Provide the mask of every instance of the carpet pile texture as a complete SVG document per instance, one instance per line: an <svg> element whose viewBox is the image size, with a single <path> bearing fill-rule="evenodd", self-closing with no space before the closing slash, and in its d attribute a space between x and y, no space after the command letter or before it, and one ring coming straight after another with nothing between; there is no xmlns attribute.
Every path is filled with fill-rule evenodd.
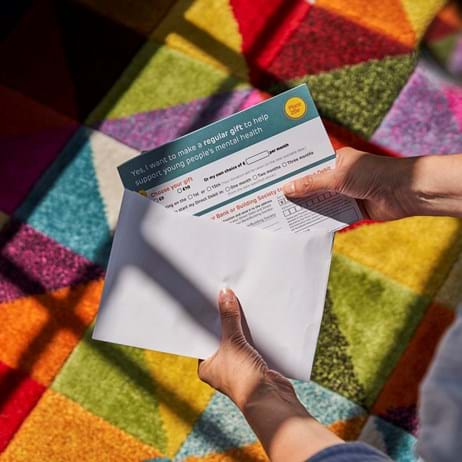
<svg viewBox="0 0 462 462"><path fill-rule="evenodd" d="M462 69L460 23L455 6L440 0L250 0L140 0L132 4L121 0L76 0L68 2L36 1L9 4L2 20L0 99L5 116L0 131L0 462L34 461L266 461L266 457L253 432L230 400L197 380L195 360L94 341L91 336L122 193L116 166L146 149L154 147L218 119L255 104L284 89L303 82L308 83L335 148L348 145L385 155L404 156L462 153L462 87L429 71L419 58L422 43L455 76ZM367 441L400 462L416 461L413 450L418 430L417 406L418 389L440 338L452 321L462 285L462 223L456 219L416 217L389 223L361 222L337 234L325 310L311 383L293 382L299 396L314 416L344 439Z"/></svg>

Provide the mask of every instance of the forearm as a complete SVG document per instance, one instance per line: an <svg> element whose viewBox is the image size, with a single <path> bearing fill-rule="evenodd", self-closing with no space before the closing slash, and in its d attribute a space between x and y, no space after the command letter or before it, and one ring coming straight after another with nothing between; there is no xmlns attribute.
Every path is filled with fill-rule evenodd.
<svg viewBox="0 0 462 462"><path fill-rule="evenodd" d="M403 180L408 183L411 190L411 194L407 191L403 191L403 200L413 201L413 203L407 205L410 210L410 214L421 215L440 215L447 216L462 217L462 154L454 155L426 156L413 159L409 159L409 177Z"/></svg>
<svg viewBox="0 0 462 462"><path fill-rule="evenodd" d="M258 387L241 410L262 444L272 462L301 462L327 447L344 442L313 418L298 400L291 386L270 381L266 381Z"/></svg>

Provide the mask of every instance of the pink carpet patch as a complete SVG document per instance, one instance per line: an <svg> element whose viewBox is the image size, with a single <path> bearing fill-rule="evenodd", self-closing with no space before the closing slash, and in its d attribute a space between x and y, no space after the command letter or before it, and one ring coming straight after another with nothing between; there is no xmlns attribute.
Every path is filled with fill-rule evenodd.
<svg viewBox="0 0 462 462"><path fill-rule="evenodd" d="M249 95L245 101L244 101L242 106L238 109L240 110L244 110L257 104L269 98L271 95L268 94L264 92L257 90L253 90Z"/></svg>
<svg viewBox="0 0 462 462"><path fill-rule="evenodd" d="M461 137L462 135L462 88L457 87L449 87L444 90L445 95L448 101L449 106L456 120L461 131Z"/></svg>

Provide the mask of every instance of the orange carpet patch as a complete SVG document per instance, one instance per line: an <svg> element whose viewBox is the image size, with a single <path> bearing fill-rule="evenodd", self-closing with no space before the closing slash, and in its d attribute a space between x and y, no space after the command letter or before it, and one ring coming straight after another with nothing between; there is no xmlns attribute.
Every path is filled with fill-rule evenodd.
<svg viewBox="0 0 462 462"><path fill-rule="evenodd" d="M26 460L55 461L74 461L99 462L103 460L107 462L138 461L161 455L157 450L143 443L98 417L85 410L77 404L54 391L48 389L5 451L0 457L0 462L14 462Z"/></svg>
<svg viewBox="0 0 462 462"><path fill-rule="evenodd" d="M360 433L367 419L367 416L359 416L346 421L339 421L335 422L327 427L338 436L346 441L352 441L358 439Z"/></svg>
<svg viewBox="0 0 462 462"><path fill-rule="evenodd" d="M354 21L375 31L380 32L408 46L413 47L416 41L416 35L399 0L389 0L385 1L377 0L318 0L316 4Z"/></svg>
<svg viewBox="0 0 462 462"><path fill-rule="evenodd" d="M62 366L68 356L80 339L84 331L94 318L100 299L103 281L99 280L71 288L67 287L48 293L17 299L12 302L0 304L0 324L2 328L0 332L0 360L10 366L24 371L40 383L48 385Z"/></svg>

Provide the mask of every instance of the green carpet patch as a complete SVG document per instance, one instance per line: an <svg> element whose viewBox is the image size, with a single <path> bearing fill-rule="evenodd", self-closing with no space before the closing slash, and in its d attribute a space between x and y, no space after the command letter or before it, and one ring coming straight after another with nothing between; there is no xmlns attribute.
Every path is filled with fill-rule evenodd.
<svg viewBox="0 0 462 462"><path fill-rule="evenodd" d="M161 46L149 41L142 48L103 100L88 118L87 123L93 124L102 120L126 117L134 114L173 106L227 91L248 86L236 78L208 64L196 60L180 52L165 46Z"/></svg>
<svg viewBox="0 0 462 462"><path fill-rule="evenodd" d="M374 60L341 68L336 70L308 76L290 82L290 86L305 82L308 84L318 109L322 115L347 127L368 139L380 124L412 72L416 64L416 53L401 56L387 57L381 60Z"/></svg>
<svg viewBox="0 0 462 462"><path fill-rule="evenodd" d="M365 403L366 395L364 388L356 377L351 357L348 354L348 343L344 336L340 330L337 318L333 311L329 293L328 292L323 317L311 378L315 382L347 398L352 401L362 405Z"/></svg>
<svg viewBox="0 0 462 462"><path fill-rule="evenodd" d="M348 343L347 352L353 364L355 374L365 391L365 405L370 406L374 401L412 336L430 301L428 297L420 296L386 278L382 275L340 255L334 255L332 263L329 284L329 292L332 303L332 312L337 318L340 331Z"/></svg>
<svg viewBox="0 0 462 462"><path fill-rule="evenodd" d="M144 352L140 349L91 340L91 329L89 329L82 340L73 352L52 385L53 389L82 405L83 407L136 437L164 452L166 445L166 438L161 419L158 413L158 402L154 392L155 386L148 369L144 362Z"/></svg>

